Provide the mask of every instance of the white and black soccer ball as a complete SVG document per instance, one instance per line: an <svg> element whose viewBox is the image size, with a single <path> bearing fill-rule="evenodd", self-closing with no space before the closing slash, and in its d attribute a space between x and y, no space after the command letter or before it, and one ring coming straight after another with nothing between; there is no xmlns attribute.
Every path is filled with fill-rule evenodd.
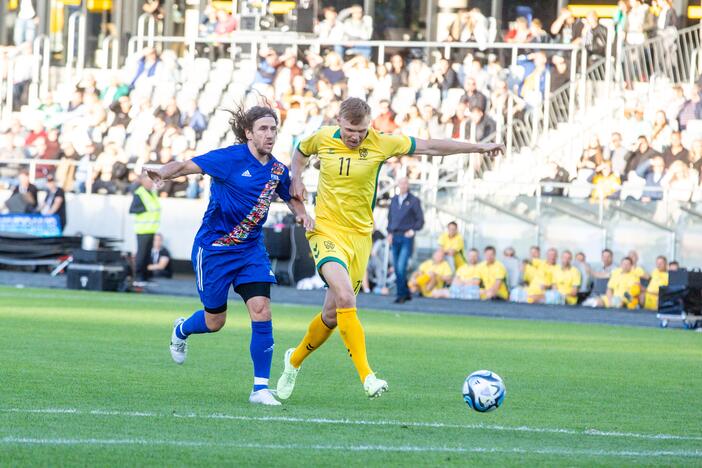
<svg viewBox="0 0 702 468"><path fill-rule="evenodd" d="M487 412L492 411L501 406L505 398L506 392L506 388L501 377L493 372L486 370L480 370L470 374L464 381L462 392L464 400L468 405L472 409L479 412Z"/></svg>

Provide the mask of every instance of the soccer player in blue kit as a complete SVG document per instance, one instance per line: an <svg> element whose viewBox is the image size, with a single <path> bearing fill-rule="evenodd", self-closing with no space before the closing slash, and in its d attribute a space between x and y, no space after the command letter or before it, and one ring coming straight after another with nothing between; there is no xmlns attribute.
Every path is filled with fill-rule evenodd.
<svg viewBox="0 0 702 468"><path fill-rule="evenodd" d="M262 227L266 220L270 204L275 194L286 202L300 224L308 230L313 229L313 219L307 215L304 205L289 195L290 181L288 168L274 158L271 152L277 136L278 120L276 113L270 107L256 106L246 111L239 109L233 112L232 129L240 144L216 150L183 162L170 162L158 169L146 169L147 175L159 185L165 180L190 174L205 173L212 177L209 205L193 244L192 261L196 277L197 289L204 308L195 312L188 318L177 318L172 332L170 348L173 360L180 365L186 360L188 335L217 332L225 325L228 293L231 284L244 301L251 318L252 333L250 351L254 369L254 386L249 398L250 403L269 405L281 405L268 389L274 342L272 328L270 302L270 284L276 281L263 242Z"/></svg>

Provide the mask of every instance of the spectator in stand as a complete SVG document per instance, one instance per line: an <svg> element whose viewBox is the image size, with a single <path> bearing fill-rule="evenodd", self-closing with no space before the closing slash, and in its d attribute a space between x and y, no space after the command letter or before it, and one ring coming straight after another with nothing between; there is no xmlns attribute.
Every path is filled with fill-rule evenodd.
<svg viewBox="0 0 702 468"><path fill-rule="evenodd" d="M587 145L583 150L580 160L577 165L577 169L590 169L594 170L602 164L605 160L604 158L601 144L597 135L592 134Z"/></svg>
<svg viewBox="0 0 702 468"><path fill-rule="evenodd" d="M599 23L599 18L594 10L587 13L586 17L581 19L576 22L572 30L573 36L572 43L581 44L585 47L589 54L589 58L593 59L599 57L604 57L606 52L607 38L607 29Z"/></svg>
<svg viewBox="0 0 702 468"><path fill-rule="evenodd" d="M511 43L524 44L530 42L532 38L527 18L520 16L515 19L510 28L504 35L504 42Z"/></svg>
<svg viewBox="0 0 702 468"><path fill-rule="evenodd" d="M680 110L677 116L679 130L683 131L687 129L687 121L701 119L702 117L702 98L700 94L700 85L694 84L687 96L687 99Z"/></svg>
<svg viewBox="0 0 702 468"><path fill-rule="evenodd" d="M260 53L260 59L258 65L257 72L254 79L254 83L257 84L272 85L275 78L276 72L280 62L277 52L273 48L267 47L262 47Z"/></svg>
<svg viewBox="0 0 702 468"><path fill-rule="evenodd" d="M692 196L693 192L698 183L696 174L691 174L696 171L691 171L683 161L674 161L671 165L662 181L662 187L668 190L668 194L669 199L682 202L688 202Z"/></svg>
<svg viewBox="0 0 702 468"><path fill-rule="evenodd" d="M367 41L371 40L373 32L373 19L368 15L364 15L362 6L358 5L354 5L338 13L337 21L341 24L343 41ZM345 53L352 55L361 54L369 58L371 54L371 47L367 46L355 46L345 50ZM344 53L339 53L343 57Z"/></svg>
<svg viewBox="0 0 702 468"><path fill-rule="evenodd" d="M644 105L637 103L631 108L625 108L624 113L625 120L623 124L623 144L626 146L630 146L636 143L636 141L641 135L648 137L652 134L652 128L651 123L644 119Z"/></svg>
<svg viewBox="0 0 702 468"><path fill-rule="evenodd" d="M506 247L503 252L503 264L507 272L507 286L509 291L519 286L521 279L521 264L519 260L516 256L516 253L513 247Z"/></svg>
<svg viewBox="0 0 702 468"><path fill-rule="evenodd" d="M551 42L551 38L548 32L543 29L543 24L540 19L534 18L531 22L529 29L530 40L528 41L531 43L536 43L540 44L547 43Z"/></svg>
<svg viewBox="0 0 702 468"><path fill-rule="evenodd" d="M409 181L404 176L397 181L399 193L392 198L388 212L388 242L392 244L393 256L393 263L396 272L397 286L395 302L401 304L411 299L410 292L407 288L407 265L413 250L415 234L424 226L424 217L420 200L409 192Z"/></svg>
<svg viewBox="0 0 702 468"><path fill-rule="evenodd" d="M668 266L668 272L677 271L681 270L680 269L680 263L674 260L670 262Z"/></svg>
<svg viewBox="0 0 702 468"><path fill-rule="evenodd" d="M118 74L112 75L112 77L109 85L102 89L99 96L101 101L108 107L119 100L122 97L129 95L129 86L123 82Z"/></svg>
<svg viewBox="0 0 702 468"><path fill-rule="evenodd" d="M648 36L655 27L655 21L648 5L640 0L630 0L630 6L631 8L626 17L626 43L630 45L638 45L643 44Z"/></svg>
<svg viewBox="0 0 702 468"><path fill-rule="evenodd" d="M674 44L677 33L678 20L677 15L671 0L654 0L654 4L658 7L658 13L656 19L656 36L665 38L663 42L666 49Z"/></svg>
<svg viewBox="0 0 702 468"><path fill-rule="evenodd" d="M621 177L624 173L626 166L628 151L622 144L622 135L618 132L613 132L611 135L610 143L604 156L606 160L609 160L612 164L612 171Z"/></svg>
<svg viewBox="0 0 702 468"><path fill-rule="evenodd" d="M469 117L467 100L462 100L457 103L456 108L452 115L446 114L442 116L441 121L447 128L447 134L450 134L451 138L464 138L465 136L463 133L468 122Z"/></svg>
<svg viewBox="0 0 702 468"><path fill-rule="evenodd" d="M413 294L418 293L425 297L432 297L435 291L440 290L446 285L450 285L452 278L452 270L445 258L443 251L440 249L433 253L432 258L423 262L410 278L409 283L409 289Z"/></svg>
<svg viewBox="0 0 702 468"><path fill-rule="evenodd" d="M504 80L498 80L490 98L490 113L493 119L505 122L507 121L509 109L509 99L510 93L507 82ZM512 96L513 102L512 109L514 117L518 117L523 114L523 113L526 108L526 102L517 95L513 93Z"/></svg>
<svg viewBox="0 0 702 468"><path fill-rule="evenodd" d="M485 112L487 107L487 97L481 92L477 88L477 84L475 78L468 76L465 81L464 88L466 93L461 100L465 101L468 105L468 108L478 107Z"/></svg>
<svg viewBox="0 0 702 468"><path fill-rule="evenodd" d="M478 266L482 288L481 293L481 299L486 300L508 300L509 296L509 292L506 285L507 279L507 271L503 263L496 259L496 252L495 248L491 246L487 246L484 250L484 260Z"/></svg>
<svg viewBox="0 0 702 468"><path fill-rule="evenodd" d="M372 123L373 128L383 133L392 134L398 129L398 125L395 122L395 113L391 110L389 101L385 99L379 102L379 113Z"/></svg>
<svg viewBox="0 0 702 468"><path fill-rule="evenodd" d="M681 132L676 130L671 132L670 141L670 145L662 154L666 168L668 168L676 161L680 161L687 162L688 158L688 152L682 144L682 139Z"/></svg>
<svg viewBox="0 0 702 468"><path fill-rule="evenodd" d="M172 270L171 255L168 249L163 244L163 237L161 233L156 233L153 238L153 242L150 255L150 261L146 268L152 278L171 278L173 274Z"/></svg>
<svg viewBox="0 0 702 468"><path fill-rule="evenodd" d="M333 86L338 84L342 84L346 81L346 76L343 69L343 61L340 55L335 52L329 52L325 57L324 66L321 70L321 76Z"/></svg>
<svg viewBox="0 0 702 468"><path fill-rule="evenodd" d="M439 61L436 69L429 80L431 84L439 88L442 92L442 97L445 98L450 88L460 88L460 84L457 73L452 68L450 63L447 59L443 58L439 60Z"/></svg>
<svg viewBox="0 0 702 468"><path fill-rule="evenodd" d="M361 99L366 100L373 90L376 80L375 68L367 58L363 55L357 55L346 62L343 68L345 74L347 78L347 97L357 97Z"/></svg>
<svg viewBox="0 0 702 468"><path fill-rule="evenodd" d="M469 250L467 258L467 263L462 264L456 271L450 287L433 291L433 297L442 298L446 298L465 299L469 300L474 299L480 299L480 271L478 267L479 261L479 254L478 250L473 248Z"/></svg>
<svg viewBox="0 0 702 468"><path fill-rule="evenodd" d="M564 44L568 44L571 43L574 37L573 29L576 22L576 19L568 7L562 8L558 17L552 24L550 28L551 34L556 37L557 42Z"/></svg>
<svg viewBox="0 0 702 468"><path fill-rule="evenodd" d="M395 54L391 56L390 61L389 75L391 79L391 84L392 90L396 90L401 87L407 87L409 82L408 73L405 67L404 61L403 57L399 54Z"/></svg>
<svg viewBox="0 0 702 468"><path fill-rule="evenodd" d="M172 97L163 105L157 110L155 114L157 118L162 119L166 126L176 126L180 125L181 117L181 113L178 108L176 98Z"/></svg>
<svg viewBox="0 0 702 468"><path fill-rule="evenodd" d="M562 54L554 54L551 60L554 68L551 70L550 85L551 92L558 90L570 81L570 71L566 60Z"/></svg>
<svg viewBox="0 0 702 468"><path fill-rule="evenodd" d="M671 135L674 130L668 122L665 112L662 110L658 110L655 115L651 137L651 147L659 153L663 153L667 147L669 147L671 143Z"/></svg>
<svg viewBox="0 0 702 468"><path fill-rule="evenodd" d="M129 125L131 120L130 114L132 109L131 101L129 96L125 95L120 97L117 101L113 102L109 105L109 108L112 113L112 120L110 124L112 126L118 126L120 125L126 129Z"/></svg>
<svg viewBox="0 0 702 468"><path fill-rule="evenodd" d="M28 171L23 169L19 172L17 185L15 186L11 195L7 200L6 205L11 213L32 213L36 211L38 204L38 190L36 186L30 182L29 174Z"/></svg>
<svg viewBox="0 0 702 468"><path fill-rule="evenodd" d="M638 137L638 146L634 151L630 152L627 158L627 163L625 167L623 176L628 178L631 171L636 171L640 165L654 157L659 156L659 154L652 148L649 145L648 139L644 134Z"/></svg>
<svg viewBox="0 0 702 468"><path fill-rule="evenodd" d="M597 202L602 199L618 199L621 186L621 180L619 176L612 171L611 162L605 161L596 168L596 172L592 180L593 190L592 189L591 199L593 202Z"/></svg>
<svg viewBox="0 0 702 468"><path fill-rule="evenodd" d="M699 173L702 173L702 139L695 139L692 144L691 149L688 154L688 157L686 162L689 168L695 170Z"/></svg>
<svg viewBox="0 0 702 468"><path fill-rule="evenodd" d="M338 16L336 9L332 6L323 7L323 15L324 19L315 27L315 32L320 41L327 42L341 42L343 38L343 29L337 20Z"/></svg>
<svg viewBox="0 0 702 468"><path fill-rule="evenodd" d="M562 300L566 305L575 305L578 301L578 294L582 281L580 270L572 265L572 253L568 250L564 250L561 255L561 263L553 269L553 275L551 289L559 294L561 299L558 301L552 301L558 303ZM547 300L547 303L552 302Z"/></svg>
<svg viewBox="0 0 702 468"><path fill-rule="evenodd" d="M422 139L441 139L446 137L446 131L445 126L440 121L439 116L435 110L431 105L427 104L420 109L420 116L424 122L424 126L419 135Z"/></svg>
<svg viewBox="0 0 702 468"><path fill-rule="evenodd" d="M476 105L470 108L470 120L466 123L465 136L468 140L476 142L494 141L496 130L496 124L494 120L484 114L484 109Z"/></svg>
<svg viewBox="0 0 702 468"><path fill-rule="evenodd" d="M59 219L61 233L64 230L67 222L65 194L62 188L57 185L53 175L49 174L46 178L46 196L43 202L39 207L38 211L43 215L48 216L56 215Z"/></svg>
<svg viewBox="0 0 702 468"><path fill-rule="evenodd" d="M656 259L656 267L650 272L650 280L644 292L641 293L640 302L644 305L644 309L658 311L659 287L668 286L669 280L667 258L664 256L658 256Z"/></svg>
<svg viewBox="0 0 702 468"><path fill-rule="evenodd" d="M186 104L183 111L180 116L179 126L182 128L189 127L195 132L196 139L200 139L204 131L207 127L207 121L205 115L199 110L196 99L189 99Z"/></svg>
<svg viewBox="0 0 702 468"><path fill-rule="evenodd" d="M551 161L547 163L544 177L540 180L541 184L541 194L548 196L564 196L564 187L553 186L548 184L550 182L552 183L565 184L570 181L570 176L568 172L554 161Z"/></svg>
<svg viewBox="0 0 702 468"><path fill-rule="evenodd" d="M39 21L32 0L20 0L19 9L16 16L13 34L13 40L15 45L18 46L27 43L31 44L36 36L37 25Z"/></svg>
<svg viewBox="0 0 702 468"><path fill-rule="evenodd" d="M645 180L646 189L643 193L641 200L643 202L657 201L663 199L662 183L665 175L665 164L663 158L657 155L640 166L637 174Z"/></svg>
<svg viewBox="0 0 702 468"><path fill-rule="evenodd" d="M458 232L458 226L455 221L451 221L447 227L447 231L440 235L438 241L439 247L444 253L447 260L454 270L465 264L464 247L464 239Z"/></svg>
<svg viewBox="0 0 702 468"><path fill-rule="evenodd" d="M545 90L545 84L548 60L546 54L541 51L533 52L530 57L533 61L534 67L533 71L526 76L522 85L520 92L521 97L532 107L536 108L542 105L543 98Z"/></svg>
<svg viewBox="0 0 702 468"><path fill-rule="evenodd" d="M455 20L450 25L448 29L448 35L445 41L452 42L469 42L472 35L474 26L470 15L470 11L466 9L458 10Z"/></svg>
<svg viewBox="0 0 702 468"><path fill-rule="evenodd" d="M415 138L419 138L426 125L420 114L417 105L410 105L399 126L401 134Z"/></svg>
<svg viewBox="0 0 702 468"><path fill-rule="evenodd" d="M151 47L146 47L143 51L143 56L137 61L135 73L129 84L129 89L132 90L143 85L147 85L151 83L151 79L157 76L160 67L162 67L162 63L155 49Z"/></svg>
<svg viewBox="0 0 702 468"><path fill-rule="evenodd" d="M633 263L632 259L628 257L624 257L621 262L619 269L612 274L608 283L606 295L599 297L597 301L597 306L602 307L624 307L630 309L636 309L639 302L639 296L641 288L640 283L640 278L632 271Z"/></svg>

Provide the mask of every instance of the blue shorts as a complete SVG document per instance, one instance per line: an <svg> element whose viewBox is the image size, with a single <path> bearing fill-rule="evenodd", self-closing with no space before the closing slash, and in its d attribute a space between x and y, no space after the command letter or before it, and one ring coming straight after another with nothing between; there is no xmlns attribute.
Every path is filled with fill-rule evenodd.
<svg viewBox="0 0 702 468"><path fill-rule="evenodd" d="M202 304L209 309L215 309L226 305L230 286L236 287L240 285L251 283L276 283L269 258L264 246L257 242L249 246L241 248L227 248L212 250L208 250L195 243L193 247L191 259L196 277L197 288Z"/></svg>

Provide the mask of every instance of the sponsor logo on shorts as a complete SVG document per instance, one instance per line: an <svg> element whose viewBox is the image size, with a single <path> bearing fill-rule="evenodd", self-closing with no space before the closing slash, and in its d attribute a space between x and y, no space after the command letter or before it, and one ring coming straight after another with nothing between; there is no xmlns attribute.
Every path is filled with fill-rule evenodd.
<svg viewBox="0 0 702 468"><path fill-rule="evenodd" d="M334 250L335 248L335 244L331 241L327 241L329 240L325 241L324 240L324 245L327 250Z"/></svg>

